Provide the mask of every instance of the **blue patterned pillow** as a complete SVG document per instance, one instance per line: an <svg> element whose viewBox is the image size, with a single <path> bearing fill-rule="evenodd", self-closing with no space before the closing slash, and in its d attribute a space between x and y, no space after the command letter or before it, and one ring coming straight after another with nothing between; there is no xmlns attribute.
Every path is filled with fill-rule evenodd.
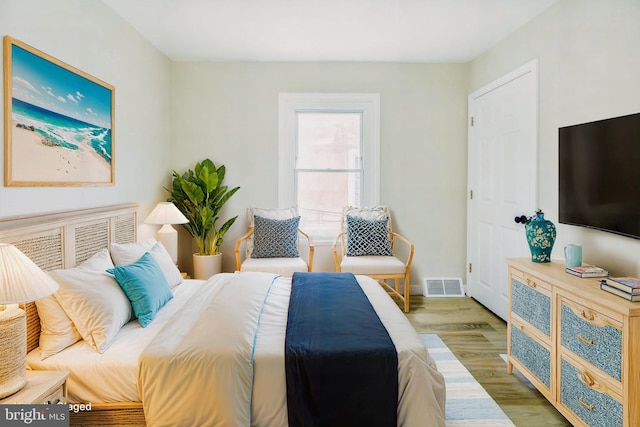
<svg viewBox="0 0 640 427"><path fill-rule="evenodd" d="M388 217L380 220L367 220L362 218L347 216L347 256L366 256L371 255L388 256L392 256L391 248L388 231Z"/></svg>
<svg viewBox="0 0 640 427"><path fill-rule="evenodd" d="M250 258L271 258L286 257L290 258L299 257L297 245L297 233L299 224L300 216L282 220L265 218L256 215L254 218L254 248Z"/></svg>

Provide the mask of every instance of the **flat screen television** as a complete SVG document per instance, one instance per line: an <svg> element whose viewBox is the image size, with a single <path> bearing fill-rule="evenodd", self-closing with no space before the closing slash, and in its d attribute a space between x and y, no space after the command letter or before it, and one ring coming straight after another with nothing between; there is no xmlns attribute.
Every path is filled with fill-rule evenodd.
<svg viewBox="0 0 640 427"><path fill-rule="evenodd" d="M588 227L640 239L640 113L559 128L559 223Z"/></svg>

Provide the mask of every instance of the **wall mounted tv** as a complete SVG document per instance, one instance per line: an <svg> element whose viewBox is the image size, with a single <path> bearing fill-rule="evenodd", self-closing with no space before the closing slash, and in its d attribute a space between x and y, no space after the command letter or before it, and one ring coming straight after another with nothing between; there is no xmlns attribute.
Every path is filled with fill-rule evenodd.
<svg viewBox="0 0 640 427"><path fill-rule="evenodd" d="M559 128L559 223L588 227L640 239L640 113Z"/></svg>

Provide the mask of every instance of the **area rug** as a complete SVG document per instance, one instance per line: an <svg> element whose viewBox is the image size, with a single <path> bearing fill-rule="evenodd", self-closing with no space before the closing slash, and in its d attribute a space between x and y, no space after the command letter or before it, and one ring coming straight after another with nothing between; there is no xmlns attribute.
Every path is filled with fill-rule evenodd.
<svg viewBox="0 0 640 427"><path fill-rule="evenodd" d="M446 387L446 426L451 427L483 426L500 427L506 426L515 427L511 421L486 391L473 377L470 373L436 334L420 334L421 338L445 379Z"/></svg>

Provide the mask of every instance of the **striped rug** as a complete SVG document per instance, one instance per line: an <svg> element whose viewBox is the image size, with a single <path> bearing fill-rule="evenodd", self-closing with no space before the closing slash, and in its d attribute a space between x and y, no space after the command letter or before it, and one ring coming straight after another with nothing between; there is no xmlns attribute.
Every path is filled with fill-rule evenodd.
<svg viewBox="0 0 640 427"><path fill-rule="evenodd" d="M446 401L446 426L451 427L483 426L492 427L515 426L486 391L473 377L470 373L436 334L420 334L420 336L445 379L447 396Z"/></svg>

